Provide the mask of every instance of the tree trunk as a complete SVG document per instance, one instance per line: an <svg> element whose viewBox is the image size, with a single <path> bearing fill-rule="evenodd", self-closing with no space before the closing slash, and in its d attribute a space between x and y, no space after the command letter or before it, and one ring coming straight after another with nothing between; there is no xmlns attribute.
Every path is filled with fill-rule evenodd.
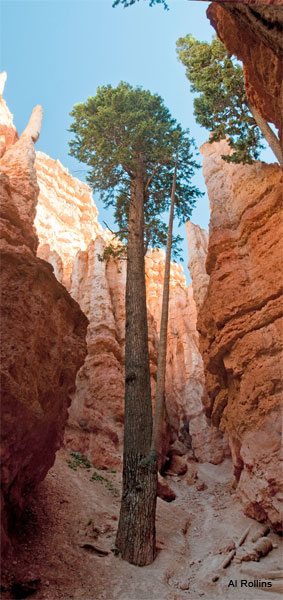
<svg viewBox="0 0 283 600"><path fill-rule="evenodd" d="M126 305L126 340L125 363L125 415L123 471L123 490L116 544L121 553L122 558L133 564L141 566L151 564L156 556L155 523L157 480L157 468L156 457L150 455L150 448L152 432L152 413L148 345L147 316L144 259L144 176L142 160L140 160L137 176L132 182L129 214L127 260Z"/></svg>
<svg viewBox="0 0 283 600"><path fill-rule="evenodd" d="M253 106L249 102L249 109L268 144L273 152L281 167L283 167L283 155L281 146L279 140L269 125L265 120Z"/></svg>
<svg viewBox="0 0 283 600"><path fill-rule="evenodd" d="M151 450L156 452L158 457L158 465L159 471L162 466L162 435L164 416L164 405L166 364L167 342L168 314L169 304L170 274L172 239L174 212L176 186L177 168L177 157L176 160L171 196L171 201L166 250L163 290L162 306L162 310L160 328L160 335L158 353L157 378L155 404L153 430Z"/></svg>

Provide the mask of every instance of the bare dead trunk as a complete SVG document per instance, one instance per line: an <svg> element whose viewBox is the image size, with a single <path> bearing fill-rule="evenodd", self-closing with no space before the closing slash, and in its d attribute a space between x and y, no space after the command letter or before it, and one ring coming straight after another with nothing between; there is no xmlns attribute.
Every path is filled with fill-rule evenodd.
<svg viewBox="0 0 283 600"><path fill-rule="evenodd" d="M265 120L253 106L249 102L249 109L253 116L257 124L268 144L273 152L281 167L283 167L283 155L281 146L279 140L269 125Z"/></svg>
<svg viewBox="0 0 283 600"><path fill-rule="evenodd" d="M142 160L140 162L137 177L132 183L128 232L126 298L126 342L125 365L125 417L123 471L123 490L116 544L121 553L122 558L133 564L141 566L151 564L156 556L155 522L157 483L157 466L156 457L150 455L150 448L152 432L152 414L148 344L146 297L144 259L144 177Z"/></svg>
<svg viewBox="0 0 283 600"><path fill-rule="evenodd" d="M171 201L167 240L164 277L161 320L160 329L160 335L158 353L157 380L154 416L153 431L151 450L156 452L158 456L158 468L161 469L162 453L162 433L164 417L164 406L166 363L167 341L168 316L169 304L170 272L173 224L176 186L177 168L177 157L176 160L171 196Z"/></svg>

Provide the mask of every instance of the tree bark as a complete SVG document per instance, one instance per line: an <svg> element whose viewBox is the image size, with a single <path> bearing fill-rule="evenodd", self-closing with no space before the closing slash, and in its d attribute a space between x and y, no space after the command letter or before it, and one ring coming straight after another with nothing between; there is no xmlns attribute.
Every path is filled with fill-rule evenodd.
<svg viewBox="0 0 283 600"><path fill-rule="evenodd" d="M128 232L126 298L126 339L125 362L125 412L123 474L123 490L116 544L121 554L122 558L135 565L144 566L152 563L156 554L155 524L157 482L157 464L155 456L150 455L150 450L152 431L152 413L148 345L146 296L144 260L144 170L141 158L136 177L132 182Z"/></svg>
<svg viewBox="0 0 283 600"><path fill-rule="evenodd" d="M162 304L162 308L160 328L160 335L158 353L157 378L155 404L154 414L153 431L151 450L156 452L158 456L158 465L159 471L162 466L162 433L164 417L164 405L166 364L167 342L168 316L169 306L170 274L173 224L176 186L177 168L177 157L176 159L175 169L172 187L170 211L166 249Z"/></svg>
<svg viewBox="0 0 283 600"><path fill-rule="evenodd" d="M273 152L282 169L283 166L283 155L281 146L279 140L269 125L265 120L253 106L249 102L249 109L268 144Z"/></svg>

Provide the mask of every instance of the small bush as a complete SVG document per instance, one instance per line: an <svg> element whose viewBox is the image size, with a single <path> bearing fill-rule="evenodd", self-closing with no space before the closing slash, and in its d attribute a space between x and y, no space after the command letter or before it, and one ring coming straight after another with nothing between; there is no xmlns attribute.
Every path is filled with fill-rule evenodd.
<svg viewBox="0 0 283 600"><path fill-rule="evenodd" d="M67 465L73 470L77 471L78 467L82 467L87 469L88 471L93 467L87 458L80 454L72 451L71 455L73 458L73 460L67 458ZM113 484L113 482L96 471L94 471L89 481L98 481L104 484L109 491L115 496L117 497L120 495L118 490ZM110 473L116 473L116 469L103 469Z"/></svg>
<svg viewBox="0 0 283 600"><path fill-rule="evenodd" d="M75 452L70 453L72 454L70 455L74 457L74 460L67 459L67 463L70 468L76 471L78 467L83 467L90 471L91 467L91 464L86 457Z"/></svg>
<svg viewBox="0 0 283 600"><path fill-rule="evenodd" d="M114 496L118 497L120 494L119 495L119 490L114 486L112 481L105 477L104 477L95 471L94 472L92 476L91 475L90 481L98 481L104 483L106 487Z"/></svg>

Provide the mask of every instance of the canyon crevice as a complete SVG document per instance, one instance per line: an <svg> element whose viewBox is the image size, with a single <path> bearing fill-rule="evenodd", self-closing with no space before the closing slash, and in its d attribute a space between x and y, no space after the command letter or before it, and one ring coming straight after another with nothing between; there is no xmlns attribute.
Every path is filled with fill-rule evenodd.
<svg viewBox="0 0 283 600"><path fill-rule="evenodd" d="M61 163L35 148L40 133L43 109L35 106L26 129L19 135L3 96L6 74L0 76L0 123L1 271L0 275L1 495L1 598L8 600L32 597L38 600L196 600L259 599L271 591L276 599L283 591L282 554L282 420L282 347L283 343L282 286L283 279L282 166L255 161L247 165L224 162L221 157L232 152L226 140L202 145L203 169L211 210L209 233L190 222L186 222L192 283L188 286L181 264L171 263L164 421L162 435L162 466L158 475L155 523L156 533L156 556L153 563L141 568L123 560L116 541L121 499L125 499L122 471L124 415L125 308L126 260L102 260L103 251L113 239L111 230L102 228L90 186L76 178ZM103 10L82 11L76 2L65 19L65 11L44 9L25 11L26 21L6 8L5 42L16 48L18 85L12 90L16 98L23 84L27 99L38 93L50 118L40 142L64 153L62 131L67 118L65 109L101 83L100 77L127 67L127 54L145 51L125 10L125 20L114 19L115 58L99 17ZM209 20L229 52L242 61L248 102L267 123L274 123L282 143L282 13L282 0L245 0L241 2L213 1L207 11ZM148 334L152 400L154 410L165 254L161 249L149 249L145 258ZM138 123L139 139L144 136L144 125L133 119L117 117L128 138ZM131 468L132 498L137 498L141 489L136 470ZM176 196L176 213L180 210L181 164L186 169L179 150L179 183ZM88 20L101 35L90 35L85 26L87 14L96 17ZM151 2L133 1L150 14ZM174 72L168 67L167 81L174 88ZM150 68L158 74L158 51ZM150 514L145 501L142 528ZM109 15L105 32L110 34L113 20ZM150 33L146 37L146 50L151 52ZM114 121L115 145L121 144ZM142 82L143 72L137 67L135 74ZM154 198L163 198L160 185ZM193 10L188 27L194 28ZM58 26L49 34L48 23ZM274 152L280 164L283 154ZM12 55L8 62L14 70Z"/></svg>
<svg viewBox="0 0 283 600"><path fill-rule="evenodd" d="M74 177L57 161L40 152L35 153L34 144L39 134L40 108L35 109L31 123L19 139L8 109L2 99L0 116L2 215L2 304L3 328L2 339L3 443L3 544L9 547L8 522L11 510L19 513L25 505L30 490L45 477L64 438L66 450L86 456L95 467L121 470L122 461L124 383L126 262L99 259L112 235L97 222L98 213L89 187ZM232 452L237 489L247 515L280 529L279 456L280 375L279 370L280 293L279 260L282 249L278 224L281 196L282 175L279 167L257 162L251 165L234 165L223 162L220 155L231 152L224 139L221 143L203 145L204 173L211 204L210 235L191 223L187 224L192 285L187 286L181 265L171 264L166 387L166 418L163 435L163 462L177 472L185 455L193 461L218 465ZM146 256L146 274L151 385L154 401L165 252L151 249ZM87 357L85 341L87 327Z"/></svg>
<svg viewBox="0 0 283 600"><path fill-rule="evenodd" d="M211 214L208 249L205 269L201 281L198 273L191 271L196 295L204 277L207 277L207 290L204 298L198 307L198 329L200 336L200 347L204 362L207 396L205 400L206 412L214 425L227 432L234 465L234 473L238 483L237 490L246 514L260 521L268 521L276 530L282 528L281 481L282 472L280 458L281 441L282 375L280 365L282 354L282 229L279 222L282 217L282 173L278 165L256 162L251 165L232 165L222 160L221 155L230 151L226 139L218 143L204 144L201 149L203 156L203 172L210 200ZM196 254L200 251L203 265L204 246L193 242L190 247ZM194 237L199 239L199 228L195 228ZM196 255L190 259L192 263L197 262Z"/></svg>
<svg viewBox="0 0 283 600"><path fill-rule="evenodd" d="M106 263L99 260L107 243L112 237L109 231L102 229L97 220L97 210L93 202L90 188L75 178L58 162L39 152L36 161L36 166L40 191L35 222L40 242L38 254L51 262L57 275L80 305L90 321L87 334L88 350L87 358L77 377L76 391L73 396L65 439L67 447L88 456L94 464L100 467L116 468L121 466L123 427L125 327L125 297L126 265L124 261ZM181 265L172 263L171 270L166 389L166 408L167 416L163 434L163 457L177 453L175 441L181 454L191 448L197 460L220 463L227 453L227 443L217 429L212 427L205 416L201 399L204 393L204 380L202 359L198 349L198 335L196 329L196 311L191 286L187 287ZM158 342L165 254L161 251L149 251L146 257L146 273L149 343L152 394L154 399L156 379Z"/></svg>

